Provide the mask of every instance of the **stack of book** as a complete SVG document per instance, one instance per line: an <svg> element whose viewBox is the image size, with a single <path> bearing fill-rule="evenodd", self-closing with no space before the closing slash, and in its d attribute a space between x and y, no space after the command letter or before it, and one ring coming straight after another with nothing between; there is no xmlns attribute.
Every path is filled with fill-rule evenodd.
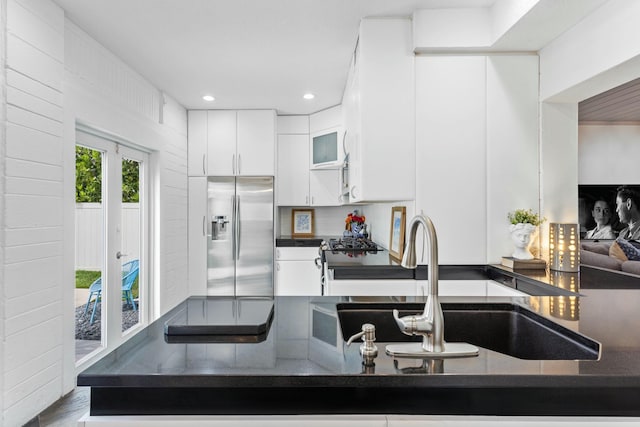
<svg viewBox="0 0 640 427"><path fill-rule="evenodd" d="M518 259L511 257L502 257L502 261L501 264L506 267L512 268L514 270L542 270L546 269L546 260L536 258L528 260Z"/></svg>

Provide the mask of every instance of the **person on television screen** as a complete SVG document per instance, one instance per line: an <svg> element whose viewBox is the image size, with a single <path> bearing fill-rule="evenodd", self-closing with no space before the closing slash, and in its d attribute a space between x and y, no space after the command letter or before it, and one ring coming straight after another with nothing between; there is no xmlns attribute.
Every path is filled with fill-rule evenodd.
<svg viewBox="0 0 640 427"><path fill-rule="evenodd" d="M640 194L636 191L626 186L622 186L617 189L616 206L616 211L620 219L620 222L627 226L619 232L619 237L628 240L640 240Z"/></svg>
<svg viewBox="0 0 640 427"><path fill-rule="evenodd" d="M596 224L595 228L588 231L584 239L615 239L616 237L613 231L611 224L612 213L608 203L604 200L598 200L595 202L591 213Z"/></svg>

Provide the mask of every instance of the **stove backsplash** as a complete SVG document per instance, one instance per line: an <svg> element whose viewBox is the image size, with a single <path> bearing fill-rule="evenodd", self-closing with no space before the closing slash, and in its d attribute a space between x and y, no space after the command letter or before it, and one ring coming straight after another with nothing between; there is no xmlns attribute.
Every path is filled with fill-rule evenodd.
<svg viewBox="0 0 640 427"><path fill-rule="evenodd" d="M314 218L315 222L314 227L316 236L341 236L344 230L344 220L348 213L353 212L354 209L358 209L360 213L366 216L366 223L368 226L369 238L388 250L391 213L392 206L406 206L407 222L414 216L414 201L401 201L399 202L377 203L365 205L347 205L335 207L314 207ZM278 207L278 213L279 219L276 232L279 235L291 235L291 209L294 207Z"/></svg>

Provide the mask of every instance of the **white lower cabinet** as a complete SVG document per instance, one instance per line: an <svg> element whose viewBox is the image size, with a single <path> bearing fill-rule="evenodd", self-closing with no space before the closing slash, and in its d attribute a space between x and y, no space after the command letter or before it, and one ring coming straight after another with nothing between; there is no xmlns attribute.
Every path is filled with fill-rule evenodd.
<svg viewBox="0 0 640 427"><path fill-rule="evenodd" d="M276 279L274 292L276 296L317 296L321 295L321 271L316 264L316 258L318 258L318 249L314 247L302 248L278 247L276 250L276 271L275 275Z"/></svg>

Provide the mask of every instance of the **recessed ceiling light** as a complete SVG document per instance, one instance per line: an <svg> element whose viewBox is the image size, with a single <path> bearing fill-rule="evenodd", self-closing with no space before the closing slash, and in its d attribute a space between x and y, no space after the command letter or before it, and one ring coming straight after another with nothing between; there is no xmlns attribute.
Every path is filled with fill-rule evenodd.
<svg viewBox="0 0 640 427"><path fill-rule="evenodd" d="M215 100L215 98L211 95L205 95L201 98L203 98L203 100L208 101L210 102Z"/></svg>
<svg viewBox="0 0 640 427"><path fill-rule="evenodd" d="M307 93L303 95L303 98L307 100L309 100L314 99L315 95L311 93Z"/></svg>

